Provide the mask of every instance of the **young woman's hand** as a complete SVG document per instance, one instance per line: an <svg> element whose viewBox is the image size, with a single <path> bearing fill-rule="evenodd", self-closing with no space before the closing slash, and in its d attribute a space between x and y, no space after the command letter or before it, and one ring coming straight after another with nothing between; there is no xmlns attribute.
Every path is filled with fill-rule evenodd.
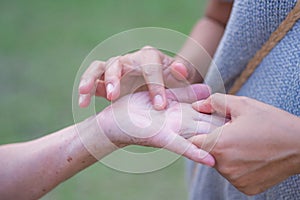
<svg viewBox="0 0 300 200"><path fill-rule="evenodd" d="M217 113L231 118L231 120L223 126L214 130L213 133L196 136L190 139L197 146L211 153L216 158L216 164L215 168L239 190L249 195L258 194L288 178L289 176L300 173L300 118L289 113L271 106L246 97L241 97L219 94L214 94L206 100L194 103L193 106L197 111L204 113Z"/></svg>
<svg viewBox="0 0 300 200"><path fill-rule="evenodd" d="M160 110L164 109L167 104L165 86L169 88L187 86L189 82L196 82L199 75L197 72L188 62L178 58L174 59L166 55L153 47L147 46L136 52L112 58L105 62L103 61L94 61L85 72L82 76L79 86L79 106L84 107L88 106L93 95L101 96L110 100L115 100L121 96L138 91L145 90L145 84L147 87L155 109Z"/></svg>
<svg viewBox="0 0 300 200"><path fill-rule="evenodd" d="M148 92L140 92L125 96L119 99L99 114L98 119L101 128L110 140L115 146L122 147L131 144L164 148L184 156L197 162L212 166L214 165L214 160L212 156L198 148L186 139L194 135L207 133L213 130L214 128L224 124L221 118L212 120L211 115L202 114L194 110L190 103L194 101L209 97L209 90L207 86L199 84L184 88L179 88L170 90L166 90L166 97L168 104L165 110L159 111L153 109L150 97Z"/></svg>

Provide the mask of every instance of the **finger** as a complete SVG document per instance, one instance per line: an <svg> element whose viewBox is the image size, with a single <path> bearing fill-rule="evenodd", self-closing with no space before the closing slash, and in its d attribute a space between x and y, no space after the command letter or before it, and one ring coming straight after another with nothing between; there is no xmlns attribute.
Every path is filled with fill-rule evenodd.
<svg viewBox="0 0 300 200"><path fill-rule="evenodd" d="M189 62L181 58L176 58L176 59L170 66L170 71L173 77L178 80L181 81L183 81L191 83L201 82L203 81L203 77L202 77L200 72Z"/></svg>
<svg viewBox="0 0 300 200"><path fill-rule="evenodd" d="M208 123L212 124L216 126L221 126L225 124L225 123L229 121L228 120L226 117L217 115L218 114L206 114L197 112L193 115L193 119L199 121L204 121Z"/></svg>
<svg viewBox="0 0 300 200"><path fill-rule="evenodd" d="M150 96L153 102L154 106L155 109L160 110L164 109L166 105L166 99L164 83L163 78L162 65L160 56L154 48L150 47L144 47L140 55L142 55L141 64L143 75L146 83L149 90Z"/></svg>
<svg viewBox="0 0 300 200"><path fill-rule="evenodd" d="M105 82L103 80L99 80L97 85L95 95L97 96L106 97L107 95L105 86Z"/></svg>
<svg viewBox="0 0 300 200"><path fill-rule="evenodd" d="M95 85L91 91L90 93L86 94L80 94L79 97L79 106L82 108L86 107L90 104L92 96L97 92L94 90L98 89L96 88L98 84L99 86L98 82L101 82L97 79L95 84L93 85Z"/></svg>
<svg viewBox="0 0 300 200"><path fill-rule="evenodd" d="M184 103L190 103L207 98L210 94L210 87L204 84L195 84L183 88L179 88L171 89L166 90L167 96L168 99L178 101Z"/></svg>
<svg viewBox="0 0 300 200"><path fill-rule="evenodd" d="M119 60L119 57L115 57L115 58L110 59L107 63L105 74L105 78L106 92L107 96L106 96L108 100L114 100L118 98L120 94L120 81L122 69L122 65Z"/></svg>
<svg viewBox="0 0 300 200"><path fill-rule="evenodd" d="M190 138L194 136L203 134L207 134L211 132L217 128L218 127L213 124L202 121L193 121L191 125L187 128L183 129L185 130L179 135L186 139Z"/></svg>
<svg viewBox="0 0 300 200"><path fill-rule="evenodd" d="M150 66L148 65L147 67L143 68L143 75L149 91L150 96L153 102L154 108L157 110L161 110L165 108L166 106L166 97L165 90L162 73L162 70L160 66Z"/></svg>
<svg viewBox="0 0 300 200"><path fill-rule="evenodd" d="M148 87L150 96L153 102L154 106L155 109L160 110L164 109L166 106L166 99L165 88L163 78L163 73L162 69L163 67L161 63L161 59L159 55L156 51L152 50L144 49L142 53L143 53L143 57L141 60L141 66L143 74L143 76Z"/></svg>
<svg viewBox="0 0 300 200"><path fill-rule="evenodd" d="M83 74L79 85L79 100L78 102L80 107L87 107L89 104L91 100L91 98L94 94L96 90L97 82L97 80L101 77L104 72L104 62L100 61L94 61Z"/></svg>
<svg viewBox="0 0 300 200"><path fill-rule="evenodd" d="M123 56L120 56L119 61L122 65L122 77L125 74L130 73L130 75L138 76L142 76L142 72L139 60L139 52L137 52L133 53L127 54Z"/></svg>
<svg viewBox="0 0 300 200"><path fill-rule="evenodd" d="M203 150L213 154L214 153L213 150L216 144L217 144L222 132L224 127L218 127L220 128L216 128L212 133L208 134L197 135L190 138L189 141L191 142L199 148L203 149Z"/></svg>
<svg viewBox="0 0 300 200"><path fill-rule="evenodd" d="M99 61L95 61L91 63L91 64L84 73L81 78L81 80L79 86L79 93L82 94L88 94L94 89L96 80L99 79L104 72L105 70L105 62Z"/></svg>
<svg viewBox="0 0 300 200"><path fill-rule="evenodd" d="M188 73L187 68L184 64L184 63L177 61L176 61L172 63L170 67L171 69L171 74L178 80L187 80L188 76Z"/></svg>
<svg viewBox="0 0 300 200"><path fill-rule="evenodd" d="M192 104L193 108L198 111L200 112L207 113L213 113L215 112L224 116L230 117L233 111L235 111L234 113L237 114L237 98L239 98L231 95L220 94L218 93L209 97L208 99L201 101L196 102Z"/></svg>
<svg viewBox="0 0 300 200"><path fill-rule="evenodd" d="M182 155L196 162L204 164L204 165L213 166L215 165L215 160L212 155L201 149L197 148L197 146L193 144L189 141L178 135L174 133L174 137L164 148L169 150L180 155Z"/></svg>
<svg viewBox="0 0 300 200"><path fill-rule="evenodd" d="M81 108L87 107L90 103L91 99L90 94L86 94L84 95L79 95L79 101L78 99L79 105Z"/></svg>

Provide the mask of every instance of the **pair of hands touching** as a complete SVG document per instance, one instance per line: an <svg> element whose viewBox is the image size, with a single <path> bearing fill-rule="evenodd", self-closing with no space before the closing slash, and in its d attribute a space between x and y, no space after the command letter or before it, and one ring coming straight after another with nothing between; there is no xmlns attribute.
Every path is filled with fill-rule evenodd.
<svg viewBox="0 0 300 200"><path fill-rule="evenodd" d="M174 59L151 47L144 47L141 51L113 58L106 62L100 61L93 62L83 75L79 87L79 106L84 107L88 106L93 95L100 96L112 100L119 99L99 114L98 118L106 135L116 146L121 147L132 144L165 148L200 163L214 167L239 190L250 195L259 193L282 181L292 175L299 173L299 138L298 128L299 118L276 108L249 98L218 94L211 95L208 87L202 84L193 85L183 88L188 83L194 83L201 78L195 69L182 59ZM148 88L149 92L140 92L132 94L132 92L145 90L144 83ZM165 85L177 89L165 90Z"/></svg>

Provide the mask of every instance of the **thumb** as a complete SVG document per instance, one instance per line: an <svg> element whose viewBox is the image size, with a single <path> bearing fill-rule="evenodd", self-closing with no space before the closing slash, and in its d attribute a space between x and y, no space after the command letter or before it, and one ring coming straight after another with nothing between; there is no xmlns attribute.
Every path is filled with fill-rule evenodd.
<svg viewBox="0 0 300 200"><path fill-rule="evenodd" d="M216 128L212 133L208 134L203 134L194 136L190 138L189 139L190 142L206 152L211 153L213 150L218 141L221 134L221 128Z"/></svg>
<svg viewBox="0 0 300 200"><path fill-rule="evenodd" d="M192 104L192 107L196 110L203 113L209 113L209 114L213 113L217 113L221 115L226 117L230 117L238 115L240 110L238 109L242 106L238 106L238 99L239 97L223 94L217 93L212 95L208 98L206 100L198 101Z"/></svg>
<svg viewBox="0 0 300 200"><path fill-rule="evenodd" d="M197 146L189 141L178 135L174 133L172 138L171 140L169 136L170 141L165 145L162 147L180 155L182 155L196 162L207 165L207 166L211 166L211 167L215 165L215 161L214 157L207 152L201 149L197 148Z"/></svg>
<svg viewBox="0 0 300 200"><path fill-rule="evenodd" d="M178 80L187 80L189 74L188 73L188 69L184 63L180 61L175 61L171 64L170 68L171 66L171 74Z"/></svg>

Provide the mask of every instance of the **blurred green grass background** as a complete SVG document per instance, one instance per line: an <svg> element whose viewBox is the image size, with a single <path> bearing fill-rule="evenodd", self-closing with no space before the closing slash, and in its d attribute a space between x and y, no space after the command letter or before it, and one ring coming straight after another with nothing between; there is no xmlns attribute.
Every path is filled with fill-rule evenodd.
<svg viewBox="0 0 300 200"><path fill-rule="evenodd" d="M72 0L53 1L49 0L0 0L0 105L1 111L0 118L0 144L24 141L40 137L69 125L73 124L72 109L72 89L75 76L78 69L85 56L99 43L112 35L131 28L151 26L169 28L188 34L196 21L202 15L205 1L191 0L187 1L179 0L167 1L155 0L149 1L131 0L127 1L95 0L88 1ZM187 199L187 190L184 178L184 160L180 159L172 165L160 171L141 175L126 174L115 171L100 164L96 164L82 172L60 185L42 199L113 199Z"/></svg>

